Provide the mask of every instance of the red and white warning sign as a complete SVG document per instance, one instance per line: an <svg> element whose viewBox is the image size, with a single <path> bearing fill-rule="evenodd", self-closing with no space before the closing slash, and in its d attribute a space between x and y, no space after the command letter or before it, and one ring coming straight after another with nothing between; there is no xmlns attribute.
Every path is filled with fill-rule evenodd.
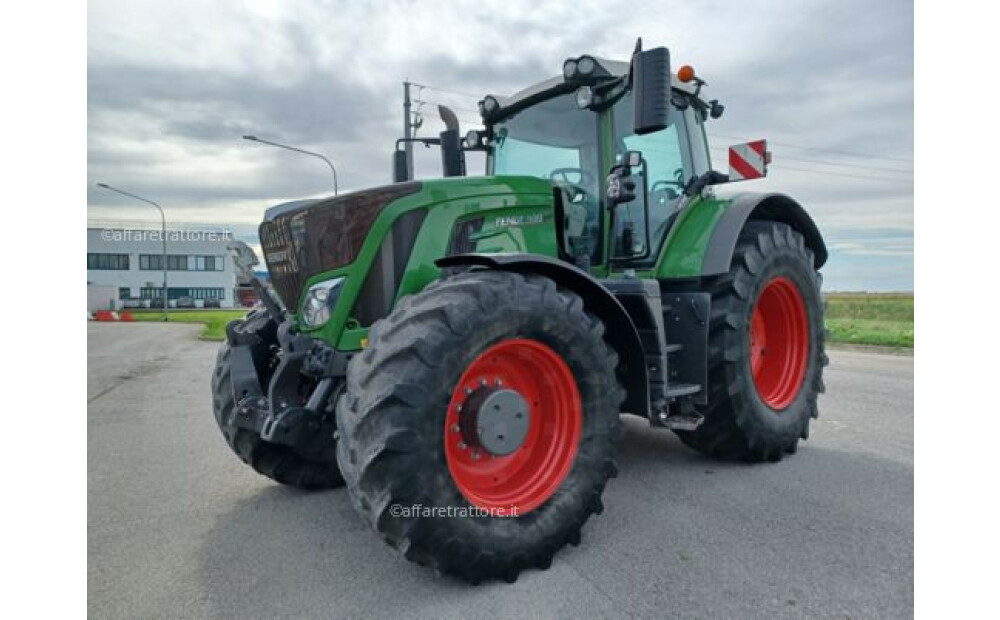
<svg viewBox="0 0 1000 620"><path fill-rule="evenodd" d="M729 150L729 181L735 181L762 178L767 175L767 166L770 162L771 156L767 149L766 140L759 140L731 146Z"/></svg>

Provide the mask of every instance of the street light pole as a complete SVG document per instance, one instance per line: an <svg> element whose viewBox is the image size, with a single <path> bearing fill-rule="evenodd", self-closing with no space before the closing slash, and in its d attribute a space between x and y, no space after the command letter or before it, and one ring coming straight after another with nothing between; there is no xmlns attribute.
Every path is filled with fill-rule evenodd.
<svg viewBox="0 0 1000 620"><path fill-rule="evenodd" d="M165 217L164 212L161 206L153 201L119 189L104 183L97 183L97 186L132 198L149 204L157 208L161 216L162 255L163 279L163 289L162 293L163 309L163 320L168 322L168 297L167 286L168 282L167 275L167 255L166 236Z"/></svg>
<svg viewBox="0 0 1000 620"><path fill-rule="evenodd" d="M244 135L243 139L250 141L269 145L320 158L329 166L333 174L334 180L334 191L335 197L338 193L338 181L337 172L332 162L325 156L319 153L309 151L295 147L261 139L252 135Z"/></svg>

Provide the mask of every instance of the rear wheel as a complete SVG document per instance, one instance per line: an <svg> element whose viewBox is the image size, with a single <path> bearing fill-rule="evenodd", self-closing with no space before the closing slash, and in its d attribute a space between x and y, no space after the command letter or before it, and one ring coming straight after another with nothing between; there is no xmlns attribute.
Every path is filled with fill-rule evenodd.
<svg viewBox="0 0 1000 620"><path fill-rule="evenodd" d="M492 577L512 581L526 567L548 568L557 549L580 540L580 530L591 514L602 512L601 495L608 478L616 474L611 447L621 431L618 408L625 395L614 376L618 358L603 340L604 324L584 311L581 298L544 277L474 270L434 283L418 294L402 300L392 315L371 327L369 347L349 363L347 393L338 406L338 457L354 506L382 537L409 559L475 583Z"/></svg>
<svg viewBox="0 0 1000 620"><path fill-rule="evenodd" d="M814 267L814 258L800 234L783 223L750 221L740 235L729 273L714 284L709 350L709 405L702 411L706 421L695 431L676 431L685 444L708 455L752 461L775 461L796 450L798 440L808 438L809 420L818 416L817 395L824 390L821 371L828 361L824 351L825 334L820 293L820 276Z"/></svg>

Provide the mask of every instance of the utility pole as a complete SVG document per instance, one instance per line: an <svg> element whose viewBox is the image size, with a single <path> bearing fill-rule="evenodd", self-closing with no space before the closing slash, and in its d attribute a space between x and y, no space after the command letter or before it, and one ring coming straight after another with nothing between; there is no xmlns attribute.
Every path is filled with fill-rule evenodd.
<svg viewBox="0 0 1000 620"><path fill-rule="evenodd" d="M407 176L408 181L414 178L412 139L411 107L410 90L411 83L408 81L404 81L404 139L405 137L404 147L406 156Z"/></svg>

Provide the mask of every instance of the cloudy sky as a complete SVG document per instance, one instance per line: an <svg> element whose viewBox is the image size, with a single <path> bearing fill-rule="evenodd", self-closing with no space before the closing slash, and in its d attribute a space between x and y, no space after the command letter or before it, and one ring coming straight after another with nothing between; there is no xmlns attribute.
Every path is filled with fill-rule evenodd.
<svg viewBox="0 0 1000 620"><path fill-rule="evenodd" d="M857 0L632 3L643 10L630 15L620 2L472 1L311 1L261 2L90 0L88 7L88 216L94 220L156 219L154 211L93 187L103 181L161 202L170 222L218 224L250 232L267 206L288 200L331 193L332 175L322 161L239 139L245 133L322 152L336 162L342 191L383 184L390 180L390 153L402 130L402 83L405 78L428 87L413 93L428 112L420 135L435 135L442 127L430 108L437 102L452 106L471 125L478 94L508 93L559 73L563 59L585 53L624 60L640 35L646 47L668 45L675 65L691 63L709 84L705 92L727 105L725 116L708 127L717 166L724 170L726 145L748 138L768 137L775 158L769 179L731 186L730 190L781 190L799 199L816 218L832 252L825 279L825 290L911 290L913 286L913 13L912 2ZM438 151L417 148L417 176L439 176Z"/></svg>

